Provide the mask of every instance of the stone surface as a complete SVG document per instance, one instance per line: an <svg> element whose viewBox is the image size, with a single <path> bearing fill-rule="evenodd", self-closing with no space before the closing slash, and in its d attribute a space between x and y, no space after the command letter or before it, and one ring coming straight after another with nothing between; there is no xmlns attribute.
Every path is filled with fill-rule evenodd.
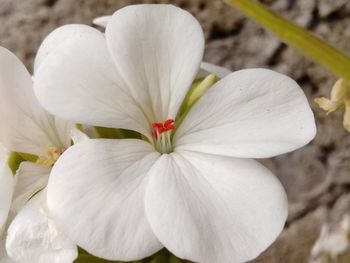
<svg viewBox="0 0 350 263"><path fill-rule="evenodd" d="M310 145L298 151L268 160L262 160L281 180L288 193L290 204L289 218L285 229L279 238L266 252L253 262L264 263L301 263L308 262L310 251L324 223L337 224L346 212L350 211L350 161L350 136L342 129L342 112L326 116L312 100L317 96L328 96L336 77L326 70L304 57L297 51L284 45L275 37L227 6L221 0L163 0L159 1L95 0L0 0L0 45L8 48L14 52L32 69L33 58L40 43L47 34L58 26L69 23L80 23L91 24L92 19L101 15L111 14L117 9L128 4L145 3L172 3L188 10L198 18L204 29L207 41L205 60L225 66L232 70L236 70L249 67L267 67L291 76L303 87L314 111L318 128L317 137ZM346 0L265 0L264 3L283 16L314 32L327 41L350 54L350 2Z"/></svg>

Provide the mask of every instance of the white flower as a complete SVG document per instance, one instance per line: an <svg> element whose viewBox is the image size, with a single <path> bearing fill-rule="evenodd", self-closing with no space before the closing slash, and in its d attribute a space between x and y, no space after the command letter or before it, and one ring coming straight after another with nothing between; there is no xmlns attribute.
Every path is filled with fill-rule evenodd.
<svg viewBox="0 0 350 263"><path fill-rule="evenodd" d="M67 26L52 33L43 44L43 51L48 46L45 59L38 68L34 85L39 100L46 109L62 118L92 125L133 130L143 134L148 140L127 139L121 140L96 139L83 142L68 149L56 163L52 171L48 188L48 207L72 240L92 254L112 260L135 260L153 254L164 246L178 257L198 262L242 262L256 257L274 241L283 228L287 215L287 199L283 187L271 172L255 161L247 158L265 158L292 151L308 143L315 135L314 118L304 94L298 85L290 78L267 69L250 69L234 72L211 87L192 108L180 126L177 112L197 73L203 56L204 40L200 25L189 13L173 6L163 5L136 5L121 9L113 15L107 26L105 35L95 29L80 25ZM65 35L67 40L58 43L52 40ZM176 129L173 139L171 132Z"/></svg>
<svg viewBox="0 0 350 263"><path fill-rule="evenodd" d="M46 203L46 188L52 165L63 151L71 145L71 139L70 135L72 127L69 123L60 120L47 113L39 104L34 94L32 78L22 63L9 51L0 47L0 120L1 124L0 133L0 141L8 150L18 153L25 158L32 159L38 157L34 162L22 161L14 177L16 182L11 206L9 227L7 231L6 244L7 253L15 262L32 263L71 263L77 256L77 247L55 227L52 221L45 211ZM2 197L7 192L1 190L1 203L6 202L6 212L10 204L7 197ZM1 189L5 187L8 192L12 192L11 182L1 183ZM0 220L2 224L7 213L3 213ZM7 174L1 173L1 180ZM12 197L12 193L6 195ZM8 168L6 161L4 165Z"/></svg>
<svg viewBox="0 0 350 263"><path fill-rule="evenodd" d="M14 179L10 169L7 163L9 158L9 154L7 150L5 149L0 145L0 237L3 232L3 229L7 219L11 204L14 183Z"/></svg>
<svg viewBox="0 0 350 263"><path fill-rule="evenodd" d="M5 248L5 237L4 233L8 216L10 210L14 184L14 178L10 169L8 165L9 152L0 145L0 263L8 263L13 262L7 255Z"/></svg>

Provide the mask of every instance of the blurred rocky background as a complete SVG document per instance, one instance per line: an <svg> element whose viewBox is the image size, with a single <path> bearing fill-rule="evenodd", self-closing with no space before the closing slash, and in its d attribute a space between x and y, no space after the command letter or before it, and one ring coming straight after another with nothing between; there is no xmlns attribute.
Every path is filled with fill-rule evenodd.
<svg viewBox="0 0 350 263"><path fill-rule="evenodd" d="M207 41L205 60L235 70L252 67L267 67L291 76L302 86L309 99L317 120L318 134L315 140L308 146L296 152L278 157L272 160L262 160L280 178L288 193L290 202L289 218L284 231L278 239L266 252L253 262L260 263L285 263L330 262L334 259L332 253L321 253L334 243L336 248L345 244L331 241L333 236L342 233L348 238L348 232L345 233L347 214L350 210L350 136L342 129L342 117L340 113L326 116L313 101L316 96L329 96L329 91L336 79L331 73L301 55L295 50L280 42L277 38L229 7L220 0L161 0L157 1L105 0L0 0L0 45L9 49L19 56L31 71L36 50L45 36L56 27L69 23L82 23L91 25L92 19L98 16L111 14L117 9L129 4L146 3L170 3L190 11L200 22L204 29ZM306 28L350 55L350 0L264 0L263 3L268 5L279 14ZM350 262L350 258L340 254L338 262ZM310 253L317 240L312 261L310 261ZM323 236L319 239L322 228Z"/></svg>

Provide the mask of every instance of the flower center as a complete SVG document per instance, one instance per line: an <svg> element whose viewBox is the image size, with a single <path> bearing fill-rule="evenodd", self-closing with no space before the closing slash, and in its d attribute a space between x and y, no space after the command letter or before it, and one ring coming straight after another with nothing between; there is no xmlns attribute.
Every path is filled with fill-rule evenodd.
<svg viewBox="0 0 350 263"><path fill-rule="evenodd" d="M177 129L174 125L174 120L170 119L169 119L162 123L152 123L152 129L153 127L152 136L155 147L160 153L168 153L172 152L171 135L171 131Z"/></svg>
<svg viewBox="0 0 350 263"><path fill-rule="evenodd" d="M60 148L50 147L47 152L47 156L40 157L36 160L36 164L37 164L44 167L50 167L54 165L54 164L63 153L65 150L64 148Z"/></svg>

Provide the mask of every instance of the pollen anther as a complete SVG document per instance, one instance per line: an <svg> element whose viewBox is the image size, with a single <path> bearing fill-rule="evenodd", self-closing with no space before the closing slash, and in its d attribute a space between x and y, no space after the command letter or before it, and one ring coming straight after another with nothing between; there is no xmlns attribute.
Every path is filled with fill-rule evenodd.
<svg viewBox="0 0 350 263"><path fill-rule="evenodd" d="M154 139L157 139L160 134L173 130L177 129L176 128L174 125L174 121L175 122L173 119L169 119L162 123L152 123L152 126L153 130L152 135Z"/></svg>
<svg viewBox="0 0 350 263"><path fill-rule="evenodd" d="M65 149L59 149L54 147L50 147L47 152L47 156L39 157L36 162L39 165L45 167L51 167L58 159L61 156Z"/></svg>

